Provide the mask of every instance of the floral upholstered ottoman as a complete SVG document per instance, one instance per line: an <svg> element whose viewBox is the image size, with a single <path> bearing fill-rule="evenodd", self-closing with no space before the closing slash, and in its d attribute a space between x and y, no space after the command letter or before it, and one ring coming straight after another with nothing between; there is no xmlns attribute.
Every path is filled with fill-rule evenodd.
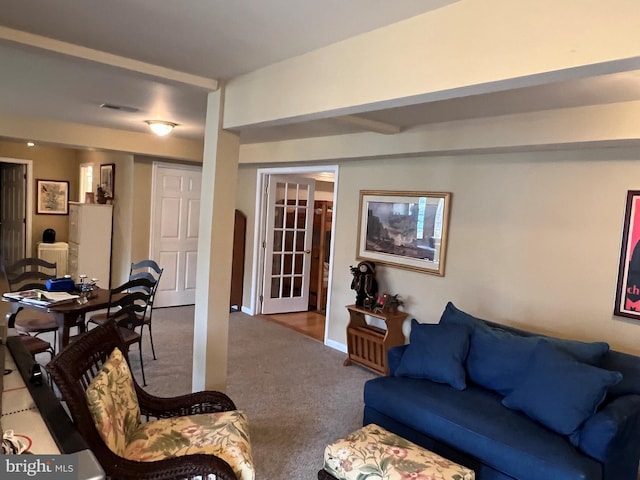
<svg viewBox="0 0 640 480"><path fill-rule="evenodd" d="M446 459L374 424L370 424L327 446L324 453L324 468L318 472L318 480L361 480L365 479L376 480L475 480L475 475L473 471Z"/></svg>

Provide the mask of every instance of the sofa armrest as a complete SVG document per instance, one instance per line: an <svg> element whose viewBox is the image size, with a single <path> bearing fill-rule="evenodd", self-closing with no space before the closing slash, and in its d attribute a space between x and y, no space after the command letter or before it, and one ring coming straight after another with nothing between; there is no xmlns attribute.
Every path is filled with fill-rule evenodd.
<svg viewBox="0 0 640 480"><path fill-rule="evenodd" d="M640 449L640 395L632 394L618 397L587 420L580 430L577 445L583 452L605 464L605 473L607 469L606 465L612 466L617 464L617 468L625 468L621 463L627 464L630 469L637 471ZM635 472L632 477L622 476L617 478L635 478ZM576 439L572 439L575 445Z"/></svg>
<svg viewBox="0 0 640 480"><path fill-rule="evenodd" d="M393 376L399 364L403 354L407 346L408 345L400 345L402 346L393 347L388 350L387 355L387 362L389 370L389 376Z"/></svg>

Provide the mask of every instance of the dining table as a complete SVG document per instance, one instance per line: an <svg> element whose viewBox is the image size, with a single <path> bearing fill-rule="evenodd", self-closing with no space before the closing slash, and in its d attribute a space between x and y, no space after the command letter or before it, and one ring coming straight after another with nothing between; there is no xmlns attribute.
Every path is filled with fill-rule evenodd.
<svg viewBox="0 0 640 480"><path fill-rule="evenodd" d="M69 342L71 327L78 327L79 332L83 332L85 328L84 318L87 313L108 308L109 302L110 290L95 287L86 297L86 302L82 302L75 299L70 302L47 306L36 304L21 300L3 297L3 301L8 302L9 312L6 316L7 324L13 325L16 317L19 312L24 309L36 310L47 313L54 318L58 327L56 352L62 351Z"/></svg>

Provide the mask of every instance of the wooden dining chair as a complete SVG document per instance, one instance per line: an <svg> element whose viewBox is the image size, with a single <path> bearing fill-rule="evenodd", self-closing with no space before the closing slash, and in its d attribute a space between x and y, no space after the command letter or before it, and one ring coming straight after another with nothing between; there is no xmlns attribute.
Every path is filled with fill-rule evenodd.
<svg viewBox="0 0 640 480"><path fill-rule="evenodd" d="M130 280L121 285L110 290L109 303L106 314L106 322L113 322L118 326L121 335L127 348L134 344L138 345L143 385L146 386L146 380L144 370L142 351L142 335L136 329L143 326L144 318L144 314L148 306L154 284L150 279L144 277Z"/></svg>
<svg viewBox="0 0 640 480"><path fill-rule="evenodd" d="M57 264L33 257L27 257L7 266L2 265L2 272L9 291L14 292L33 289L46 290L46 280L56 278L57 272ZM29 352L34 356L39 353L47 352L53 356L55 352L52 344L36 336L48 332L54 332L54 344L56 344L58 325L52 316L45 313L29 310L21 310L10 322L9 328L15 328L20 335L25 336L22 340Z"/></svg>

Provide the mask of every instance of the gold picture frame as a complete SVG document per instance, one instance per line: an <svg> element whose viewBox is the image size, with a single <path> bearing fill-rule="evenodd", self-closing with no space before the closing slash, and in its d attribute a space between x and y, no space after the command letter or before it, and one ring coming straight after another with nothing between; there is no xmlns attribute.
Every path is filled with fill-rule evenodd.
<svg viewBox="0 0 640 480"><path fill-rule="evenodd" d="M451 193L443 192L421 192L361 190L360 194L359 209L359 221L357 243L357 258L377 263L444 277L447 245Z"/></svg>

